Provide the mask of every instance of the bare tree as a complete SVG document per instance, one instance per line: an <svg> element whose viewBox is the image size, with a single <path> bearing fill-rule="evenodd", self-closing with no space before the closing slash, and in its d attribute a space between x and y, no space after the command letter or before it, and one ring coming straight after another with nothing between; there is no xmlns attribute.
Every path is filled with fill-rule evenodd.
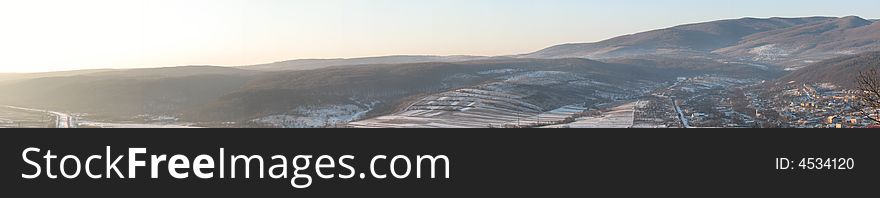
<svg viewBox="0 0 880 198"><path fill-rule="evenodd" d="M868 71L860 72L860 73L857 79L858 85L858 90L857 96L859 97L860 107L859 109L864 113L867 118L872 120L875 122L880 122L879 118L874 117L870 117L871 112L868 112L873 108L876 112L880 107L880 72L876 69L869 69ZM874 113L880 113L879 111Z"/></svg>

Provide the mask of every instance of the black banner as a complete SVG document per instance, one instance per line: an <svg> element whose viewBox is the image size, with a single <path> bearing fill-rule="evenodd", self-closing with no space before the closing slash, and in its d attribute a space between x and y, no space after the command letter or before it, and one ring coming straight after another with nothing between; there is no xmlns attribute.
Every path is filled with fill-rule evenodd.
<svg viewBox="0 0 880 198"><path fill-rule="evenodd" d="M37 130L12 129L3 131L3 162L4 191L12 195L42 197L63 195L105 197L144 196L283 196L328 197L357 196L373 197L502 196L574 197L600 195L632 196L645 195L684 195L704 197L738 195L760 196L781 195L787 197L820 193L837 195L873 193L880 175L878 135L872 131L797 130L791 131L756 130L628 130L582 129L532 130L385 129L373 130L241 129L105 129ZM135 178L130 178L129 153L138 149L133 160L144 162L135 168ZM262 166L255 160L248 164L244 158L237 159L235 169L230 162L234 156L263 158ZM108 171L108 157L114 160L121 157L114 170ZM172 171L169 166L176 155L176 168ZM199 177L194 167L198 164L203 168ZM56 156L46 163L47 153ZM59 168L63 159L69 155L64 162L64 172ZM75 174L78 166L81 170L71 179L64 177ZM58 178L49 178L47 170ZM290 182L297 176L296 186ZM208 171L214 175L205 179Z"/></svg>

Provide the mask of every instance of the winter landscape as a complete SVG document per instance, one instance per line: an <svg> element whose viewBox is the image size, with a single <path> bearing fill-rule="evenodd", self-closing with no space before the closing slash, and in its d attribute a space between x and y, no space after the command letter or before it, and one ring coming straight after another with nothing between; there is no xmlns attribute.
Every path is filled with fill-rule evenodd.
<svg viewBox="0 0 880 198"><path fill-rule="evenodd" d="M330 59L299 59L254 65L226 66L205 65L127 69L87 69L46 72L0 73L0 128L188 128L192 127L277 128L842 128L876 128L880 113L877 72L880 68L880 21L858 16L746 17L684 24L633 33L593 42L559 44L535 51L495 56L457 55L453 56L403 55Z"/></svg>

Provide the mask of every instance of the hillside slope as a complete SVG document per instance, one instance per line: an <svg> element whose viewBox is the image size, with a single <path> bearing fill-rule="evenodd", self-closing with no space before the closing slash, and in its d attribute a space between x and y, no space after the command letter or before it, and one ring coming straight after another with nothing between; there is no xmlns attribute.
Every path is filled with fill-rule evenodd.
<svg viewBox="0 0 880 198"><path fill-rule="evenodd" d="M856 88L856 79L859 73L872 68L876 69L880 69L880 51L847 56L822 61L793 72L779 79L779 81L785 83L789 82L802 83L829 83L851 89Z"/></svg>
<svg viewBox="0 0 880 198"><path fill-rule="evenodd" d="M202 105L207 102L216 100L223 95L235 91L260 74L253 71L222 67L203 67L181 67L146 69L117 70L69 76L36 78L18 81L0 85L0 92L5 93L0 96L0 104L30 107L42 109L50 109L58 111L97 114L113 117L127 117L142 114L177 115L190 108Z"/></svg>
<svg viewBox="0 0 880 198"><path fill-rule="evenodd" d="M684 25L622 36L594 43L585 43L567 44L554 46L522 56L532 58L563 58L567 57L594 58L602 59L607 58L636 57L642 55L656 55L660 54L677 55L698 55L709 56L711 51L736 44L745 37L752 34L791 27L831 19L826 17L811 17L807 18L773 18L765 19L747 18L716 21Z"/></svg>
<svg viewBox="0 0 880 198"><path fill-rule="evenodd" d="M766 63L783 65L796 68L808 65L815 62L844 55L849 55L880 50L880 24L857 17L852 16L771 31L759 33L746 37L743 42L736 45L717 50L714 52L730 57Z"/></svg>

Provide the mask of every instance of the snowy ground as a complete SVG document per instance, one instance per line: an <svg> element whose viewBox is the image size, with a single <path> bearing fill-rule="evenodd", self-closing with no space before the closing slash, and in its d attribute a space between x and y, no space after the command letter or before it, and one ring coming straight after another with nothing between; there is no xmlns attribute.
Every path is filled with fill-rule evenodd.
<svg viewBox="0 0 880 198"><path fill-rule="evenodd" d="M106 128L200 128L194 126L176 123L154 123L150 124L136 123L107 123L103 122L83 121L79 121L79 126L82 127Z"/></svg>
<svg viewBox="0 0 880 198"><path fill-rule="evenodd" d="M483 88L465 88L426 97L416 102L402 112L387 116L349 123L350 127L365 128L459 128L465 127L470 128L488 127L492 125L497 126L533 115L537 115L542 111L540 107L523 101L523 95L511 94Z"/></svg>
<svg viewBox="0 0 880 198"><path fill-rule="evenodd" d="M506 125L511 126L520 126L541 125L551 123L561 122L579 113L582 113L589 110L581 105L569 105L551 111L545 112L535 116L531 116L514 122L506 123Z"/></svg>
<svg viewBox="0 0 880 198"><path fill-rule="evenodd" d="M634 126L634 114L636 107L643 106L647 102L639 101L618 106L598 116L586 117L579 118L574 122L566 124L552 125L544 127L542 128L629 128Z"/></svg>
<svg viewBox="0 0 880 198"><path fill-rule="evenodd" d="M792 52L797 49L788 49L784 47L778 46L775 44L771 44L769 45L765 45L753 48L748 52L754 55L753 61L761 61L765 62L772 61L776 61L788 57Z"/></svg>
<svg viewBox="0 0 880 198"><path fill-rule="evenodd" d="M651 87L641 86L644 90L629 90L623 85L612 85L590 79L587 75L558 71L532 71L515 73L517 70L498 70L491 73L514 73L503 77L500 81L486 84L427 96L415 102L400 112L389 115L350 123L346 126L358 128L475 128L498 127L532 127L560 123L576 114L583 113L588 110L583 103L545 109L549 106L561 105L544 103L533 87L552 86L574 86L584 90L591 90L595 92L587 96L572 96L584 101L608 101L616 99L624 99L630 96L641 94Z"/></svg>

